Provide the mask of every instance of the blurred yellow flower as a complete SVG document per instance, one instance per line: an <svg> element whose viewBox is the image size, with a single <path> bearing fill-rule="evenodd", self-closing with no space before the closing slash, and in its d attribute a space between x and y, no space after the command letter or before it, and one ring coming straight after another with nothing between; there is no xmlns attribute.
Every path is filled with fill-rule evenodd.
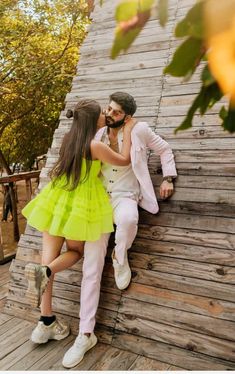
<svg viewBox="0 0 235 374"><path fill-rule="evenodd" d="M235 0L225 0L221 1L215 0L205 0L205 17L206 35L208 51L207 54L210 70L220 86L223 93L230 96L231 101L235 106Z"/></svg>
<svg viewBox="0 0 235 374"><path fill-rule="evenodd" d="M230 94L232 103L235 105L235 18L234 23L231 28L208 38L208 60L210 69L213 75L218 82L224 94Z"/></svg>

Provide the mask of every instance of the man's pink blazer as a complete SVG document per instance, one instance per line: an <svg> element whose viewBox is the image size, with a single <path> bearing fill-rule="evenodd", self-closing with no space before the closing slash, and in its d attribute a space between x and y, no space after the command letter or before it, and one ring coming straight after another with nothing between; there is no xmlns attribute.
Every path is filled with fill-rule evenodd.
<svg viewBox="0 0 235 374"><path fill-rule="evenodd" d="M159 136L152 131L146 122L138 122L134 127L131 134L131 139L132 143L130 152L133 171L140 185L141 197L139 202L139 206L153 214L157 213L159 209L153 186L148 168L147 149L152 150L155 154L160 156L162 168L163 176L177 176L177 174L174 160L174 156L169 144ZM105 127L98 131L95 137L96 140L101 140Z"/></svg>

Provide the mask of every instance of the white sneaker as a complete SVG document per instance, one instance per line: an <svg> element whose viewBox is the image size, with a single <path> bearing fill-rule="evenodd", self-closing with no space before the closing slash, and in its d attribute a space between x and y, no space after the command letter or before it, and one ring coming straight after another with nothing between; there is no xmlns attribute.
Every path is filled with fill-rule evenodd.
<svg viewBox="0 0 235 374"><path fill-rule="evenodd" d="M131 280L131 271L129 265L127 256L125 257L124 264L122 265L119 264L117 260L114 256L115 252L113 250L112 254L112 258L114 270L114 276L116 284L118 288L118 289L123 290L127 288Z"/></svg>
<svg viewBox="0 0 235 374"><path fill-rule="evenodd" d="M38 307L40 304L42 295L45 290L50 279L47 275L47 268L46 266L42 266L37 264L30 263L25 266L25 277L27 278L28 282L28 288L26 292L26 296L30 304L34 307Z"/></svg>
<svg viewBox="0 0 235 374"><path fill-rule="evenodd" d="M82 360L86 352L96 345L97 343L97 338L94 333L91 333L89 337L84 334L80 333L76 339L73 345L65 354L63 359L62 364L65 368L71 368L79 364Z"/></svg>
<svg viewBox="0 0 235 374"><path fill-rule="evenodd" d="M33 331L31 337L31 341L35 343L41 344L46 342L51 339L56 340L61 340L65 338L69 335L70 331L70 328L68 324L63 321L63 322L56 320L51 324L52 325L47 326L41 321L39 321L37 325Z"/></svg>

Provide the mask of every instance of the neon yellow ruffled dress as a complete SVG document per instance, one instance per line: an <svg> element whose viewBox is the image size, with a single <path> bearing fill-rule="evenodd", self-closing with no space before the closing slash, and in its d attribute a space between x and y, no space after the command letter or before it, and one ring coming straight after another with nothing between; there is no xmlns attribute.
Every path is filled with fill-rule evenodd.
<svg viewBox="0 0 235 374"><path fill-rule="evenodd" d="M66 181L66 177L62 177L56 181L54 187L51 182L44 187L40 193L23 208L22 213L27 219L29 225L41 231L46 231L55 236L60 236L70 240L91 241L95 241L99 239L102 233L109 233L113 231L113 210L108 196L98 176L101 168L101 164L100 160L93 160L91 163L91 168L87 179L79 184L74 190L70 191L64 187ZM85 175L86 167L86 162L84 158L82 162L81 181Z"/></svg>

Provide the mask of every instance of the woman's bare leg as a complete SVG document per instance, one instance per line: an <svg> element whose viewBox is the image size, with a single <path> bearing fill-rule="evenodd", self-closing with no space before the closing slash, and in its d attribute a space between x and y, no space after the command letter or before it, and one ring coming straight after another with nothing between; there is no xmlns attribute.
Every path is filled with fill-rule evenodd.
<svg viewBox="0 0 235 374"><path fill-rule="evenodd" d="M50 263L57 258L60 254L61 249L64 242L64 238L55 236L51 236L48 232L43 232L43 241L42 258L41 263L42 261L42 265L47 265L48 267ZM51 316L52 314L52 289L54 277L54 275L52 274L49 281L46 289L42 296L42 299L40 307L41 309L41 314L44 316Z"/></svg>
<svg viewBox="0 0 235 374"><path fill-rule="evenodd" d="M68 268L74 264L82 257L84 244L83 242L76 241L66 240L68 251L60 255L61 249L64 242L64 238L56 236L51 235L44 231L43 236L42 265L45 265L49 267L52 273L50 277L50 280L45 291L42 296L41 306L41 314L44 316L52 316L52 291L54 276L54 274L58 272Z"/></svg>
<svg viewBox="0 0 235 374"><path fill-rule="evenodd" d="M48 264L48 266L53 274L57 273L70 267L76 263L83 255L84 246L84 242L68 240L66 239L67 248L67 252L63 253L60 255L58 257Z"/></svg>

